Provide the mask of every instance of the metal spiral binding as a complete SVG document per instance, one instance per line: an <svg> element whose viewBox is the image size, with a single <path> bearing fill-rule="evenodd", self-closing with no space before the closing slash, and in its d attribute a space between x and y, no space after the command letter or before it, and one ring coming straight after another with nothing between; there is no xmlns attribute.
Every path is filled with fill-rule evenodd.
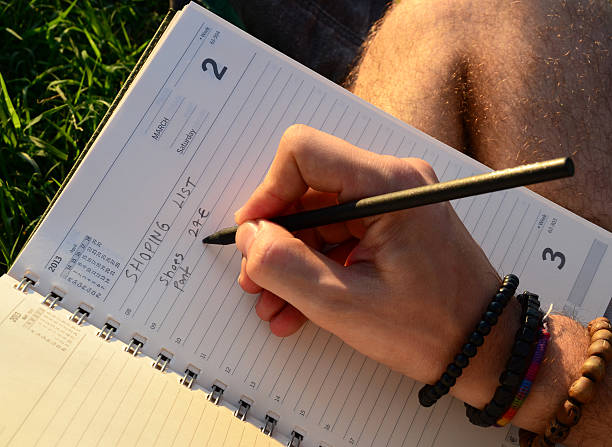
<svg viewBox="0 0 612 447"><path fill-rule="evenodd" d="M70 320L76 322L78 326L79 325L90 315L90 312L86 310L79 306L71 315L69 318Z"/></svg>
<svg viewBox="0 0 612 447"><path fill-rule="evenodd" d="M144 343L140 341L135 338L132 338L130 342L124 349L127 352L133 355L133 356L137 356L144 344Z"/></svg>
<svg viewBox="0 0 612 447"><path fill-rule="evenodd" d="M26 293L30 287L35 285L36 281L32 279L25 275L24 276L20 282L15 286L17 290Z"/></svg>
<svg viewBox="0 0 612 447"><path fill-rule="evenodd" d="M47 305L51 310L55 307L58 302L62 301L63 297L56 293L52 291L43 298L42 304Z"/></svg>
<svg viewBox="0 0 612 447"><path fill-rule="evenodd" d="M244 401L246 400L240 399L238 409L234 412L234 416L243 421L245 420L248 412L251 406L251 403Z"/></svg>
<svg viewBox="0 0 612 447"><path fill-rule="evenodd" d="M245 421L252 404L247 398L240 398L237 409L233 415L240 420ZM278 421L278 417L266 414L261 432L268 436L272 436ZM162 372L165 371L172 358L172 354L167 355L160 351L152 367ZM90 315L90 311L78 306L74 312L70 315L69 319L79 325L83 323ZM183 376L179 381L181 384L190 389L198 376L199 374L187 367ZM140 353L144 343L133 336L128 345L124 347L125 351L134 356L136 356ZM97 335L105 340L109 340L117 330L117 325L107 321ZM42 303L52 309L64 298L53 290L44 297ZM222 398L224 390L220 385L212 384L212 391L208 396L208 400L217 406ZM38 282L25 275L23 279L14 287L25 294L31 286L32 287ZM290 435L287 447L299 447L304 439L304 435L294 430L293 430ZM321 447L327 445L322 443Z"/></svg>
<svg viewBox="0 0 612 447"><path fill-rule="evenodd" d="M219 386L215 384L213 384L212 388L212 392L209 394L208 399L211 402L216 405L218 405L223 394L224 390L224 389Z"/></svg>
<svg viewBox="0 0 612 447"><path fill-rule="evenodd" d="M290 439L287 445L287 447L299 447L304 438L304 436L296 431L292 431L290 437Z"/></svg>
<svg viewBox="0 0 612 447"><path fill-rule="evenodd" d="M273 417L268 414L266 414L263 427L261 427L261 431L266 435L271 436L278 421L277 419Z"/></svg>
<svg viewBox="0 0 612 447"><path fill-rule="evenodd" d="M109 322L106 322L103 327L97 334L97 335L105 340L109 340L114 332L117 331L117 327L116 327Z"/></svg>
<svg viewBox="0 0 612 447"><path fill-rule="evenodd" d="M198 374L188 368L187 368L184 375L179 381L181 384L190 389Z"/></svg>
<svg viewBox="0 0 612 447"><path fill-rule="evenodd" d="M155 362L152 364L153 368L157 369L162 372L164 372L167 366L171 359L167 356L160 352Z"/></svg>

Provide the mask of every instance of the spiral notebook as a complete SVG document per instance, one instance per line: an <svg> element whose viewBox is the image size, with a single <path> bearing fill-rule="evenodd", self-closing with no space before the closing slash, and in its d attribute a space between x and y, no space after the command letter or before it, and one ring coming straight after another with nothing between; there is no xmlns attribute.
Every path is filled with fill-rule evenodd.
<svg viewBox="0 0 612 447"><path fill-rule="evenodd" d="M360 354L334 336L309 322L291 337L277 338L254 312L255 296L244 293L237 284L241 257L234 247L202 246L201 237L233 223L233 214L264 176L283 132L292 123L305 123L377 153L424 158L443 181L488 171L484 166L382 112L192 3L166 20L110 110L85 154L1 284L0 327L5 343L0 348L6 366L2 369L0 440L1 445L186 445L233 446L288 445L293 447L517 445L515 428L482 430L467 424L461 403L447 397L431 408L420 408L416 396L420 384ZM585 321L611 310L612 235L524 188L457 200L452 206L500 273L517 273L523 288L539 293L543 302Z"/></svg>

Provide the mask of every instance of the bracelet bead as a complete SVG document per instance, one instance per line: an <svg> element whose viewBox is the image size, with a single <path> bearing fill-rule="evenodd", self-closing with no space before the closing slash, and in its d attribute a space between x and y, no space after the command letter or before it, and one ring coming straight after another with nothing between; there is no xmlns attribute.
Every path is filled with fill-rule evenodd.
<svg viewBox="0 0 612 447"><path fill-rule="evenodd" d="M606 340L600 339L593 342L589 347L587 354L589 356L596 355L604 359L606 363L612 358L612 344Z"/></svg>
<svg viewBox="0 0 612 447"><path fill-rule="evenodd" d="M592 343L597 340L604 339L602 340L606 340L611 343L612 343L612 331L605 329L601 329L593 334L591 338L591 343Z"/></svg>
<svg viewBox="0 0 612 447"><path fill-rule="evenodd" d="M503 386L514 387L519 385L521 380L521 379L520 375L514 372L510 371L504 371L501 376L500 378L500 382Z"/></svg>
<svg viewBox="0 0 612 447"><path fill-rule="evenodd" d="M460 377L462 373L462 369L453 363L452 363L447 366L446 373L450 376L456 378Z"/></svg>
<svg viewBox="0 0 612 447"><path fill-rule="evenodd" d="M527 309L526 314L527 317L539 318L540 316L540 311L537 309L531 308L531 307Z"/></svg>
<svg viewBox="0 0 612 447"><path fill-rule="evenodd" d="M612 356L612 344L608 340L604 339L598 339L593 341L589 347L587 351L587 356L595 355L600 357L607 362L611 360Z"/></svg>
<svg viewBox="0 0 612 447"><path fill-rule="evenodd" d="M610 331L612 331L612 326L610 322L607 318L603 317L599 317L591 321L587 327L587 331L588 330L590 335L593 336L595 332L596 332L602 329L606 329Z"/></svg>
<svg viewBox="0 0 612 447"><path fill-rule="evenodd" d="M495 422L495 417L491 415L485 411L482 411L474 420L474 414L471 409L468 409L468 418L473 417L469 420L475 425L485 427L492 426Z"/></svg>
<svg viewBox="0 0 612 447"><path fill-rule="evenodd" d="M581 404L585 404L592 400L595 393L595 383L587 377L582 376L572 383L569 389L568 393L570 398L576 401Z"/></svg>
<svg viewBox="0 0 612 447"><path fill-rule="evenodd" d="M562 406L558 410L555 416L558 421L562 424L568 427L571 427L577 424L580 419L581 415L581 408L569 400L565 400Z"/></svg>
<svg viewBox="0 0 612 447"><path fill-rule="evenodd" d="M533 330L537 330L539 325L539 319L535 318L529 318L525 323L525 327L529 328Z"/></svg>
<svg viewBox="0 0 612 447"><path fill-rule="evenodd" d="M437 382L434 386L434 390L439 397L441 397L446 394L447 394L450 388L451 387L441 384L443 383Z"/></svg>
<svg viewBox="0 0 612 447"><path fill-rule="evenodd" d="M511 292L505 290L509 290L508 288L504 287L503 288L499 290L503 290L506 292L496 294L495 298L495 302L499 302L502 306L505 306L508 302L510 298L513 295L507 295Z"/></svg>
<svg viewBox="0 0 612 447"><path fill-rule="evenodd" d="M474 344L470 343L466 343L462 348L462 352L466 357L470 358L475 356L477 352L477 348Z"/></svg>
<svg viewBox="0 0 612 447"><path fill-rule="evenodd" d="M519 278L515 275L510 274L505 277L504 278L502 282L502 287L508 287L514 290L518 287L519 283Z"/></svg>
<svg viewBox="0 0 612 447"><path fill-rule="evenodd" d="M498 316L503 312L504 306L501 302L497 301L494 301L490 302L487 308L489 311L495 314Z"/></svg>
<svg viewBox="0 0 612 447"><path fill-rule="evenodd" d="M437 399L436 397L430 395L429 389L427 388L421 388L418 395L419 401L421 405L427 407L431 406L436 403Z"/></svg>
<svg viewBox="0 0 612 447"><path fill-rule="evenodd" d="M492 312L488 311L484 314L483 321L484 321L490 325L492 326L496 324L498 319L498 315Z"/></svg>
<svg viewBox="0 0 612 447"><path fill-rule="evenodd" d="M512 355L508 361L506 365L506 366L508 370L518 374L520 371L523 365L523 360L522 356Z"/></svg>
<svg viewBox="0 0 612 447"><path fill-rule="evenodd" d="M563 425L557 420L547 426L545 433L545 438L549 441L554 443L558 443L562 442L566 439L569 434L570 428Z"/></svg>
<svg viewBox="0 0 612 447"><path fill-rule="evenodd" d="M493 403L494 405L496 402L508 400L513 398L514 397L514 393L510 390L506 388L502 387L500 387L495 391L494 395L492 404Z"/></svg>
<svg viewBox="0 0 612 447"><path fill-rule="evenodd" d="M515 291L517 287L518 288L519 283L519 279L516 275L512 274L508 274L510 275L506 275L502 281L502 286L509 287Z"/></svg>
<svg viewBox="0 0 612 447"><path fill-rule="evenodd" d="M517 341L514 346L512 352L513 355L519 356L524 358L527 357L531 350L531 345L521 339L521 340Z"/></svg>
<svg viewBox="0 0 612 447"><path fill-rule="evenodd" d="M481 320L477 327L477 331L484 336L488 335L490 333L491 329L491 325L487 322L483 320L482 322Z"/></svg>
<svg viewBox="0 0 612 447"><path fill-rule="evenodd" d="M465 355L461 353L457 355L456 355L454 360L454 364L460 368L465 368L469 363L469 358Z"/></svg>
<svg viewBox="0 0 612 447"><path fill-rule="evenodd" d="M443 373L440 379L440 382L444 385L450 388L451 387L456 383L456 378L452 377L452 376L445 372L446 373Z"/></svg>
<svg viewBox="0 0 612 447"><path fill-rule="evenodd" d="M581 371L581 375L585 376L595 382L599 382L604 378L606 373L605 362L601 357L593 355L588 358L587 359L582 366Z"/></svg>
<svg viewBox="0 0 612 447"><path fill-rule="evenodd" d="M532 340L537 337L538 332L537 327L533 329L526 325L522 328L520 335L520 338L524 341L529 342L527 341ZM538 321L534 319L530 319L527 321L534 321Z"/></svg>
<svg viewBox="0 0 612 447"><path fill-rule="evenodd" d="M484 342L484 338L483 335L476 331L471 334L469 339L468 340L469 342L477 347L481 346Z"/></svg>

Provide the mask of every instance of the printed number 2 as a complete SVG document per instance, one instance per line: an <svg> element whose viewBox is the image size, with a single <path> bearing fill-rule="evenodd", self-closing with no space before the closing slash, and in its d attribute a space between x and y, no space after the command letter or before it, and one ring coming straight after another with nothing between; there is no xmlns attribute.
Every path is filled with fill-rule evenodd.
<svg viewBox="0 0 612 447"><path fill-rule="evenodd" d="M206 58L202 63L202 69L203 71L207 71L208 69L207 65L211 65L214 74L217 79L220 80L222 79L228 68L224 65L220 72L218 69L218 66L216 61L210 58Z"/></svg>
<svg viewBox="0 0 612 447"><path fill-rule="evenodd" d="M557 267L560 271L564 266L566 261L565 255L563 253L559 252L555 252L550 248L545 248L542 253L542 259L544 260L555 261L557 258L559 261L559 265L558 263ZM550 258L547 257L547 255L550 255Z"/></svg>

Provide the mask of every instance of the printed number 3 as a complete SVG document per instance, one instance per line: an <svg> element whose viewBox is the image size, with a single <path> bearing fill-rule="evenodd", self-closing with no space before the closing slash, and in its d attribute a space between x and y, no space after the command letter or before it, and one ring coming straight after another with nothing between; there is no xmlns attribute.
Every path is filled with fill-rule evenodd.
<svg viewBox="0 0 612 447"><path fill-rule="evenodd" d="M558 263L557 267L560 271L564 266L566 261L565 255L563 253L559 252L555 252L550 248L545 248L542 253L542 259L544 260L555 261L557 258L559 261L559 265ZM550 258L547 257L547 255L550 255Z"/></svg>
<svg viewBox="0 0 612 447"><path fill-rule="evenodd" d="M203 72L208 70L208 66L209 64L212 68L214 74L217 79L220 80L222 79L228 68L224 65L220 72L216 61L210 58L206 58L202 63L202 68Z"/></svg>

